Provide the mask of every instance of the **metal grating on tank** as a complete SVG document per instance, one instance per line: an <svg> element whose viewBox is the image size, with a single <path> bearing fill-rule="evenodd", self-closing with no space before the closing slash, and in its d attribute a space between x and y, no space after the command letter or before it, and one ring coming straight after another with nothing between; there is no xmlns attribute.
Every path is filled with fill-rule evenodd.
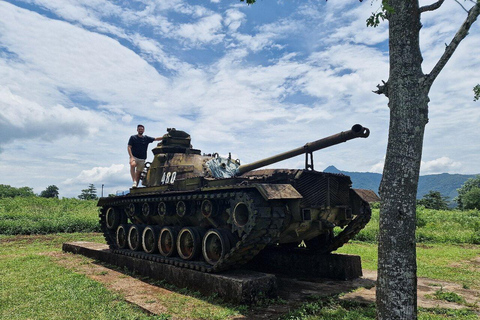
<svg viewBox="0 0 480 320"><path fill-rule="evenodd" d="M303 198L301 205L303 207L319 207L325 205L327 201L328 179L320 176L313 172L309 172L305 171L303 173L298 181L296 181L296 187L298 191L302 194Z"/></svg>
<svg viewBox="0 0 480 320"><path fill-rule="evenodd" d="M334 175L326 173L305 171L297 182L296 187L303 196L302 205L304 207L318 207L342 205L348 204L350 179L348 177L341 175ZM331 195L327 198L328 193Z"/></svg>

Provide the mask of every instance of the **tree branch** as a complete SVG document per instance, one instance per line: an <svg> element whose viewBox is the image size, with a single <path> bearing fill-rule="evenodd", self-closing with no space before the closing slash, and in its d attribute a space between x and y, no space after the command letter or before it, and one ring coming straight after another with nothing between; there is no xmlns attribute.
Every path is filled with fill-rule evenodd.
<svg viewBox="0 0 480 320"><path fill-rule="evenodd" d="M388 81L386 82L382 80L383 85L377 85L378 90L372 92L380 95L382 94L388 97Z"/></svg>
<svg viewBox="0 0 480 320"><path fill-rule="evenodd" d="M468 10L457 0L454 1L458 3L456 4L459 4L462 8L464 11L468 13Z"/></svg>
<svg viewBox="0 0 480 320"><path fill-rule="evenodd" d="M445 0L438 0L438 1L430 5L424 6L419 9L421 14L422 13L428 11L433 11L441 7Z"/></svg>
<svg viewBox="0 0 480 320"><path fill-rule="evenodd" d="M455 35L450 44L446 46L445 51L442 56L432 70L427 76L426 83L429 86L431 86L440 72L442 71L444 67L451 57L457 48L460 42L466 37L471 26L476 20L480 13L480 1L478 1L469 11L466 19Z"/></svg>

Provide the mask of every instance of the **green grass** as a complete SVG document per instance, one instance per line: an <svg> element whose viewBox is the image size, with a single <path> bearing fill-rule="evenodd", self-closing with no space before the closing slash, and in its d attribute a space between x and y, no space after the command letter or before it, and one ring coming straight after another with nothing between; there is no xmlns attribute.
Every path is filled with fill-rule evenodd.
<svg viewBox="0 0 480 320"><path fill-rule="evenodd" d="M366 304L343 300L339 300L335 297L327 299L310 301L303 304L302 306L282 317L279 319L286 320L372 320L376 319L375 312L375 308L374 304ZM447 319L466 320L477 320L478 316L475 312L467 309L456 310L437 308L427 309L419 307L418 314L418 320L443 320Z"/></svg>
<svg viewBox="0 0 480 320"><path fill-rule="evenodd" d="M142 319L146 318L161 319L179 318L194 319L224 319L241 314L250 315L245 306L233 306L224 304L215 297L202 297L199 293L173 287L163 282L155 284L172 291L171 294L157 297L167 309L165 313L156 317L146 314L143 310L124 302L123 297L105 289L102 285L72 270L59 266L53 257L43 254L50 252L61 252L61 243L69 241L86 241L103 242L102 234L75 233L38 236L0 236L0 319ZM463 261L470 261L480 255L480 247L475 245L449 245L441 244L427 245L420 244L417 249L418 253L418 276L434 279L453 281L474 288L480 288L480 280L474 269L469 269ZM283 319L375 319L375 306L339 300L334 297L326 299L317 297L310 300L283 317ZM354 241L341 248L340 252L361 255L364 269L376 270L376 244ZM419 319L479 319L476 314L469 310L419 309ZM440 299L452 299L453 295L446 293ZM82 263L92 263L86 257Z"/></svg>
<svg viewBox="0 0 480 320"><path fill-rule="evenodd" d="M460 304L465 304L466 300L455 292L444 291L442 287L434 293L433 296L434 299L457 303Z"/></svg>
<svg viewBox="0 0 480 320"><path fill-rule="evenodd" d="M417 276L440 280L456 282L464 286L475 287L480 287L480 278L476 269L472 262L469 267L465 265L466 262L473 261L476 257L480 256L480 246L476 245L435 244L424 245L420 243L417 247ZM369 270L377 270L377 245L355 241L351 241L336 251L338 253L352 254L361 256L362 264L363 268Z"/></svg>
<svg viewBox="0 0 480 320"><path fill-rule="evenodd" d="M70 271L53 263L49 257L31 254L0 260L0 269L0 318L5 319L143 319L147 316L138 308L123 301L123 297L111 293L100 284L83 276Z"/></svg>
<svg viewBox="0 0 480 320"><path fill-rule="evenodd" d="M235 316L247 311L246 306L234 306L226 304L216 297L204 297L197 292L191 292L185 289L180 289L161 283L156 284L165 287L172 292L155 297L168 309L164 314L154 316L133 305L126 302L122 296L106 289L103 285L82 274L61 266L56 262L56 258L47 254L51 252L60 252L62 243L70 241L87 241L104 242L102 234L74 233L31 236L0 236L0 319L169 319L173 317L183 319L206 319L219 320ZM90 259L84 258L80 264L93 263ZM74 255L70 257L66 256L65 259L75 259Z"/></svg>
<svg viewBox="0 0 480 320"><path fill-rule="evenodd" d="M480 210L469 210L465 211L455 210L441 210L425 209L422 205L417 208L417 220L416 239L417 243L445 243L468 244L480 244ZM372 211L372 218L365 228L356 235L355 240L366 242L376 243L377 241L379 226L379 209L375 207Z"/></svg>
<svg viewBox="0 0 480 320"><path fill-rule="evenodd" d="M4 198L0 199L0 234L10 235L21 234L46 234L62 232L70 233L73 232L93 232L100 231L100 227L98 221L98 210L96 206L97 201L93 200L91 201L75 199L61 199L34 197L18 197L14 198Z"/></svg>

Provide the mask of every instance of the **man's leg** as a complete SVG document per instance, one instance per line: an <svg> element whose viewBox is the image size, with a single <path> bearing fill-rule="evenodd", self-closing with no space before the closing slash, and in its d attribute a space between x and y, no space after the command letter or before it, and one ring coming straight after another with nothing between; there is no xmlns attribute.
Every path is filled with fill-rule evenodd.
<svg viewBox="0 0 480 320"><path fill-rule="evenodd" d="M140 178L141 173L140 169L139 171L137 167L136 175L136 179L135 181L137 185L138 186Z"/></svg>
<svg viewBox="0 0 480 320"><path fill-rule="evenodd" d="M136 178L136 164L135 160L132 159L130 162L130 173L132 178L132 182L136 182L137 181Z"/></svg>
<svg viewBox="0 0 480 320"><path fill-rule="evenodd" d="M140 177L143 170L145 166L145 160L141 159L135 159L136 164L137 164L136 168L135 177L135 182L134 180L135 186L136 186L140 185L139 184Z"/></svg>

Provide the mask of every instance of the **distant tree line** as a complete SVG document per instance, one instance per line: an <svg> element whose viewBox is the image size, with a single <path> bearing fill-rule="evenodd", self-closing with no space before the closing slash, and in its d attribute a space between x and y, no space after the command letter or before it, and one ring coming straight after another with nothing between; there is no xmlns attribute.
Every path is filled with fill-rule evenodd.
<svg viewBox="0 0 480 320"><path fill-rule="evenodd" d="M18 188L7 185L0 184L0 198L28 197L32 197L37 196L30 187L22 187ZM97 190L94 184L90 184L86 189L81 190L81 194L77 197L82 200L93 200L98 199ZM44 190L40 192L39 197L50 198L59 198L59 188L54 185L50 185Z"/></svg>
<svg viewBox="0 0 480 320"><path fill-rule="evenodd" d="M474 178L470 178L463 184L461 188L457 189L458 196L454 200L460 210L480 209L480 174ZM419 200L417 200L417 205L421 205L428 209L447 210L448 208L448 197L443 196L439 191L435 191L431 190L426 194Z"/></svg>

